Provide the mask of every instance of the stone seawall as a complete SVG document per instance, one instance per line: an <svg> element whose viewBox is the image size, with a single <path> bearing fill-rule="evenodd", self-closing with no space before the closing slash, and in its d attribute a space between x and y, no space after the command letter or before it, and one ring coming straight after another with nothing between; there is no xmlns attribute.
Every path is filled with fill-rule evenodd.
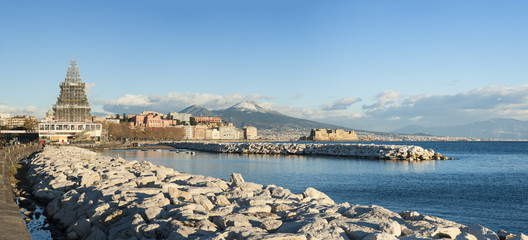
<svg viewBox="0 0 528 240"><path fill-rule="evenodd" d="M405 145L387 145L365 144L347 144L339 143L333 144L303 143L268 143L264 142L248 143L220 143L198 142L176 142L165 144L177 148L220 153L235 153L258 154L306 155L319 155L358 158L389 160L406 160L410 161L431 160L445 160L450 158L443 156L431 149L425 149L419 146Z"/></svg>
<svg viewBox="0 0 528 240"><path fill-rule="evenodd" d="M499 239L499 234L479 225L466 226L450 221L405 210L398 214L379 206L352 205L348 203L337 204L325 194L313 188L308 188L302 193L293 193L283 187L246 182L240 174L233 173L228 181L205 176L183 173L147 162L127 161L120 158L104 157L84 149L73 147L48 147L29 161L30 167L27 177L32 182L34 195L41 201L49 202L46 210L49 217L62 226L69 239L184 239L249 240L264 239L287 240L328 239L358 240L391 239L429 239L433 238L462 239ZM507 236L514 240L528 238L521 234L516 236L500 231L503 240Z"/></svg>

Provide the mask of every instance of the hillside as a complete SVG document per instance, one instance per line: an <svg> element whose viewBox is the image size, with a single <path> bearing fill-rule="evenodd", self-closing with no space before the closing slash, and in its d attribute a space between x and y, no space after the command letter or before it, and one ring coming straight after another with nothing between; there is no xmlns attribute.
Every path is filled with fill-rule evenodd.
<svg viewBox="0 0 528 240"><path fill-rule="evenodd" d="M219 116L226 121L231 122L237 127L252 126L257 127L259 130L266 129L277 131L290 130L295 130L308 131L314 128L337 128L346 129L344 127L291 117L265 107L253 101L244 101L226 109L220 110L215 110L211 111L202 107L195 105L189 107L181 111L182 112L193 114L193 116Z"/></svg>
<svg viewBox="0 0 528 240"><path fill-rule="evenodd" d="M522 121L514 119L499 118L484 121L480 121L468 124L455 126L446 126L429 128L413 125L393 131L395 133L411 134L424 133L440 136L469 137L491 139L528 139L528 121Z"/></svg>

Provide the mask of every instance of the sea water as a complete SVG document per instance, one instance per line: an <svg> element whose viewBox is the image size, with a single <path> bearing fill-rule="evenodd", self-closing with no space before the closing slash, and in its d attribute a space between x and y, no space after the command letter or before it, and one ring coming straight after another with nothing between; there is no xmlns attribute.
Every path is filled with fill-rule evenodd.
<svg viewBox="0 0 528 240"><path fill-rule="evenodd" d="M293 156L222 154L198 152L194 155L186 153L166 150L148 151L130 150L108 151L102 154L114 156L118 155L128 160L145 160L160 165L172 168L178 171L215 177L228 180L231 173L241 173L246 181L267 185L272 184L290 189L293 193L301 193L308 187L313 187L325 193L338 203L345 202L364 205L379 205L395 212L410 210L451 220L465 225L480 224L495 231L502 229L515 233L528 233L528 142L375 142L379 144L399 144L416 145L439 152L455 160L413 162L401 161L387 161L317 156Z"/></svg>

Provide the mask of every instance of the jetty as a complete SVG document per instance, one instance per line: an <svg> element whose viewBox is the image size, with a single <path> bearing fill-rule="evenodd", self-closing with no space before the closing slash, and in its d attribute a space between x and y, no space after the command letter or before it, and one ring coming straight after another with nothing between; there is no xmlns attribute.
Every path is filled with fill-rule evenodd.
<svg viewBox="0 0 528 240"><path fill-rule="evenodd" d="M258 142L245 142L241 143L225 142L175 142L162 144L181 149L188 149L200 151L220 153L264 154L295 155L316 155L331 156L351 158L363 158L368 159L391 160L420 161L427 160L446 160L450 158L438 153L431 149L425 149L419 146L409 145L392 145L370 144L364 144L356 143L352 144L342 143L280 143Z"/></svg>
<svg viewBox="0 0 528 240"><path fill-rule="evenodd" d="M23 163L29 166L27 177L32 186L32 193L38 201L47 203L46 211L49 218L60 226L70 239L185 239L250 240L263 239L286 240L329 239L357 240L390 239L486 239L499 240L499 234L479 225L465 225L412 211L396 213L376 205L367 206L344 203L336 203L324 193L308 186L303 193L294 193L284 187L247 182L240 174L234 173L224 179L185 173L144 161L140 162L102 156L86 149L68 146L48 146L42 151ZM503 239L527 239L526 235L501 232Z"/></svg>

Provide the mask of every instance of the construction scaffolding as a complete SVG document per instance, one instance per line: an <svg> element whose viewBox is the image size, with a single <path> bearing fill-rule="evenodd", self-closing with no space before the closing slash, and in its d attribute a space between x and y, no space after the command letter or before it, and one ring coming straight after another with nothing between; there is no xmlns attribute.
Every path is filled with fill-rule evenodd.
<svg viewBox="0 0 528 240"><path fill-rule="evenodd" d="M86 87L84 82L82 82L76 60L70 60L70 62L65 79L60 85L61 91L56 104L52 108L54 112L54 117L57 122L91 122L91 108L86 95Z"/></svg>

